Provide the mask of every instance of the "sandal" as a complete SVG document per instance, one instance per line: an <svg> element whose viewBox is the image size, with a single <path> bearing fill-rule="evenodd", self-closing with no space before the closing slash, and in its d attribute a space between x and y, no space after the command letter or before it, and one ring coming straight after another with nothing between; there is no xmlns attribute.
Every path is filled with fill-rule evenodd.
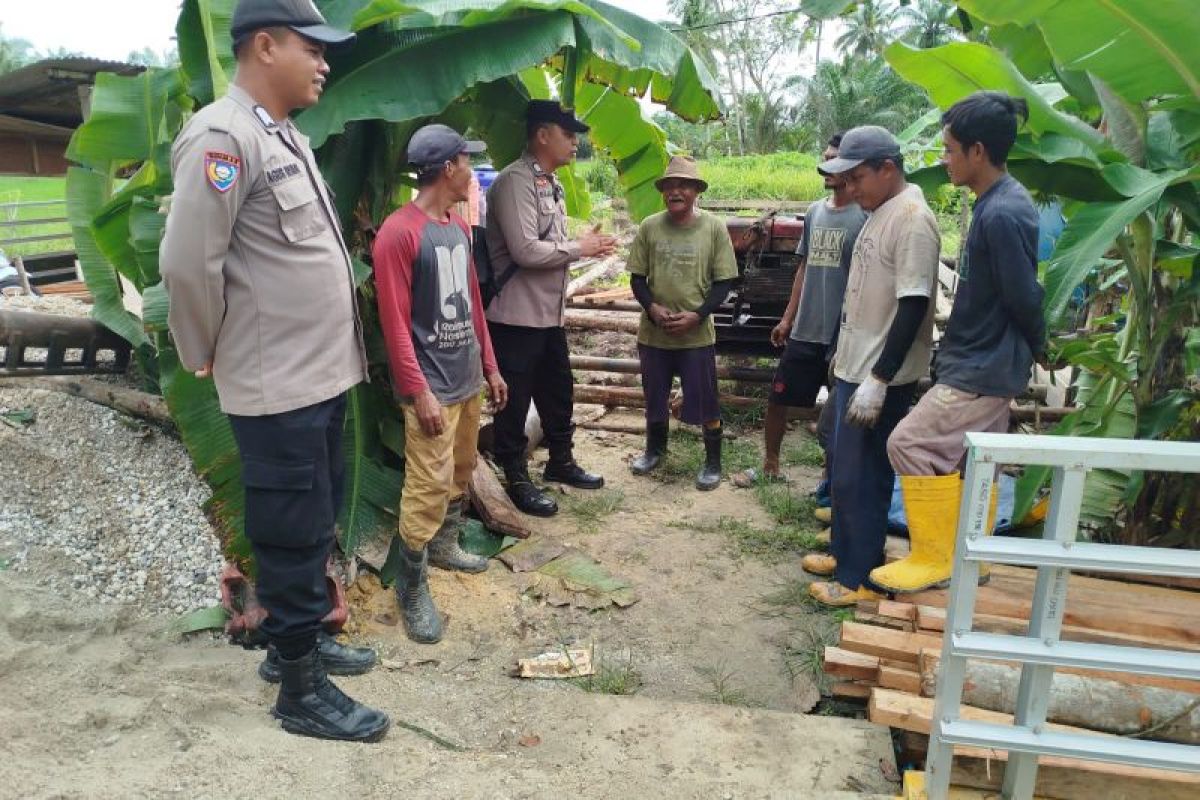
<svg viewBox="0 0 1200 800"><path fill-rule="evenodd" d="M739 488L751 488L762 483L787 483L787 477L779 473L772 473L762 472L755 468L748 468L735 474L732 479L733 484Z"/></svg>

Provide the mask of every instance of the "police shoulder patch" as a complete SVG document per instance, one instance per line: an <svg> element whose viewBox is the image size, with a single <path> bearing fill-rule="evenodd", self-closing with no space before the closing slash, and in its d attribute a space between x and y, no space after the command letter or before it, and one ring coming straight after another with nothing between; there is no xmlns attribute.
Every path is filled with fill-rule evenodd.
<svg viewBox="0 0 1200 800"><path fill-rule="evenodd" d="M204 161L204 169L207 180L214 189L221 193L228 192L236 183L241 173L241 161L238 157L216 151L206 151Z"/></svg>

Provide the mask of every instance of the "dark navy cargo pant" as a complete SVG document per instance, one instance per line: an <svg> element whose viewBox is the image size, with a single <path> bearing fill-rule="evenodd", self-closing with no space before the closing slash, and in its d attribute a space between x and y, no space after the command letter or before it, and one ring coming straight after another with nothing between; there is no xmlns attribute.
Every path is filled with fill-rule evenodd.
<svg viewBox="0 0 1200 800"><path fill-rule="evenodd" d="M573 436L573 377L569 362L569 351L565 328L536 328L489 322L489 330L499 370L508 386L508 401L504 409L494 415L494 455L501 468L525 467L527 440L525 424L531 401L536 406L543 432L543 439L549 449L552 460L566 460L571 457Z"/></svg>
<svg viewBox="0 0 1200 800"><path fill-rule="evenodd" d="M859 386L838 379L835 388L836 412L831 453L832 534L831 549L837 563L835 578L838 583L852 590L867 582L870 571L884 563L887 522L895 475L887 454L887 441L892 431L909 410L915 394L916 383L889 387L879 421L869 430L846 423L844 416L851 396Z"/></svg>
<svg viewBox="0 0 1200 800"><path fill-rule="evenodd" d="M344 469L342 433L346 401L344 394L326 401L290 411L262 416L229 416L242 461L242 477L245 490L245 527L258 567L257 597L269 615L262 625L263 633L284 652L306 652L320 628L320 621L332 608L325 578L325 566L335 540L334 523L342 501Z"/></svg>

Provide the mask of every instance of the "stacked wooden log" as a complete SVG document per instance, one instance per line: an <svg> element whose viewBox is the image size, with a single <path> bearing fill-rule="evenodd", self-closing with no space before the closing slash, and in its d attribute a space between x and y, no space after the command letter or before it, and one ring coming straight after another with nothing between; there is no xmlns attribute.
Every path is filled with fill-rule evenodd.
<svg viewBox="0 0 1200 800"><path fill-rule="evenodd" d="M834 696L867 700L870 720L898 729L902 762L921 768L933 711L946 617L947 591L934 590L904 596L900 601L882 600L859 603L853 620L842 622L839 644L825 648L824 671L835 679L832 689ZM1100 735L1122 735L1200 745L1200 682L1150 675L1059 669L1055 674L1048 717L1052 727ZM1064 640L1191 651L1200 659L1200 592L1071 575L1062 634ZM1200 796L1200 775L1043 756L1037 792L1040 796L1066 798L1153 797L1157 800ZM979 588L973 630L1020 635L1027 629L1036 571L996 565L988 585ZM960 714L965 719L1011 722L1020 670L1017 664L970 660ZM1005 752L957 747L953 782L973 788L996 788L1004 772L994 762L1006 759Z"/></svg>

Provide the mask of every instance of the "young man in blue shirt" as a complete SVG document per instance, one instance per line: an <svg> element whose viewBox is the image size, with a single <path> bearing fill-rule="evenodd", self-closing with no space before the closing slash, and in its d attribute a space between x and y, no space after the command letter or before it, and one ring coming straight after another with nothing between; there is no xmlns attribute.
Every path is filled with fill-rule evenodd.
<svg viewBox="0 0 1200 800"><path fill-rule="evenodd" d="M965 454L964 433L972 431L1007 431L1010 402L1026 388L1034 360L1045 361L1045 325L1042 311L1043 289L1037 282L1038 214L1026 189L1006 172L1005 161L1027 109L1024 101L998 92L977 92L951 107L943 116L944 163L954 186L968 186L977 199L958 271L959 281L952 310L936 361L936 383L897 426L888 441L888 457L900 477L912 545L909 557L871 571L871 582L891 592L910 592L949 584L962 488L958 469ZM994 521L996 491L992 499Z"/></svg>

